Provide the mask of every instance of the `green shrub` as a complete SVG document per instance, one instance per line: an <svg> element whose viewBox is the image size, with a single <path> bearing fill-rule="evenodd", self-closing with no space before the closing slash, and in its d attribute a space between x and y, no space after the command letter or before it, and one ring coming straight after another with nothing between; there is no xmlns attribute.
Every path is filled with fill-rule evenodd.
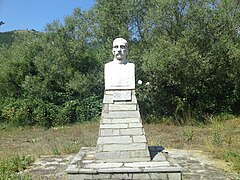
<svg viewBox="0 0 240 180"><path fill-rule="evenodd" d="M58 105L38 99L27 98L23 99L7 99L1 106L1 122L10 124L14 126L39 125L44 127L49 128L53 126L69 124L79 122L89 121L99 116L101 111L101 102L97 96L93 95L82 100L76 99L78 100L71 100L67 101L62 105Z"/></svg>

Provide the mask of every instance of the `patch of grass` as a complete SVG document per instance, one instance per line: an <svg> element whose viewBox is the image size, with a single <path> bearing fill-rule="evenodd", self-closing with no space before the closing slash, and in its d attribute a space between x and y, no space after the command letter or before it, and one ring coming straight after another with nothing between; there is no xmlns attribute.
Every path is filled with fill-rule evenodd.
<svg viewBox="0 0 240 180"><path fill-rule="evenodd" d="M240 152L229 150L225 151L222 153L222 155L225 161L229 162L233 162L233 166L234 170L236 170L239 174L240 172Z"/></svg>
<svg viewBox="0 0 240 180"><path fill-rule="evenodd" d="M194 131L192 127L185 127L187 128L183 128L183 136L184 136L186 141L193 141L195 137L195 135Z"/></svg>
<svg viewBox="0 0 240 180"><path fill-rule="evenodd" d="M25 169L29 164L33 162L33 159L29 156L21 156L17 155L10 158L6 159L0 161L0 179L4 180L7 179L23 179L21 180L27 179L31 179L29 176L25 175L23 175L19 174L19 172Z"/></svg>

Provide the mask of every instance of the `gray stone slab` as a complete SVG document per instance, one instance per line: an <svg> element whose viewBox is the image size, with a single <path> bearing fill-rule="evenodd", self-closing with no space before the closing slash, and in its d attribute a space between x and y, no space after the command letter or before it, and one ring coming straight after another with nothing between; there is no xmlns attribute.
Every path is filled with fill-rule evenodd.
<svg viewBox="0 0 240 180"><path fill-rule="evenodd" d="M132 138L129 136L113 136L109 137L99 137L97 143L98 144L127 144L132 143Z"/></svg>
<svg viewBox="0 0 240 180"><path fill-rule="evenodd" d="M122 163L90 163L92 164L87 164L83 165L84 168L95 169L111 168L118 168L122 166L124 164Z"/></svg>
<svg viewBox="0 0 240 180"><path fill-rule="evenodd" d="M181 172L182 170L182 168L180 167L169 166L165 167L145 167L143 171L144 172Z"/></svg>
<svg viewBox="0 0 240 180"><path fill-rule="evenodd" d="M78 173L78 166L76 165L71 164L69 165L68 166L66 170L68 173Z"/></svg>
<svg viewBox="0 0 240 180"><path fill-rule="evenodd" d="M157 153L156 156L155 155L152 161L159 161L157 162L162 161L166 161L166 157L164 153L160 152L161 153Z"/></svg>
<svg viewBox="0 0 240 180"><path fill-rule="evenodd" d="M141 161L146 161L150 160L149 153L147 150L140 150L138 151L123 151L105 152L96 152L95 158L104 160L104 159L108 162L116 162L120 160L124 159L128 160L123 162L132 162ZM108 160L110 159L113 159L113 161ZM131 159L135 159L132 161L131 160Z"/></svg>
<svg viewBox="0 0 240 180"><path fill-rule="evenodd" d="M106 90L105 89L104 94L109 95L113 95L113 91L111 90Z"/></svg>
<svg viewBox="0 0 240 180"><path fill-rule="evenodd" d="M145 135L142 135L138 136L133 136L133 142L141 142L146 143L147 142L146 137Z"/></svg>
<svg viewBox="0 0 240 180"><path fill-rule="evenodd" d="M125 158L131 158L132 152L130 151L115 151L113 152L97 152L95 156L95 158L99 160L100 159L104 160L105 158L105 160L110 159L117 160Z"/></svg>
<svg viewBox="0 0 240 180"><path fill-rule="evenodd" d="M93 179L93 176L89 174L76 174L78 175L74 174L68 174L68 180L82 180L87 179L85 180L89 179Z"/></svg>
<svg viewBox="0 0 240 180"><path fill-rule="evenodd" d="M130 174L124 174L120 173L122 174L113 174L111 175L111 179L120 179L118 180L122 179L127 180L132 179L132 176L134 175Z"/></svg>
<svg viewBox="0 0 240 180"><path fill-rule="evenodd" d="M122 151L127 150L125 151L132 150L143 150L147 149L146 143L137 143L133 144L119 144L107 145L103 145L103 151Z"/></svg>
<svg viewBox="0 0 240 180"><path fill-rule="evenodd" d="M105 124L112 123L112 119L110 119L102 118L101 121L102 124Z"/></svg>
<svg viewBox="0 0 240 180"><path fill-rule="evenodd" d="M121 101L126 100L130 101L132 98L131 90L125 90L121 91L113 91L113 101Z"/></svg>
<svg viewBox="0 0 240 180"><path fill-rule="evenodd" d="M115 119L122 118L140 118L140 114L139 111L111 111L108 113L102 113L102 117L107 118Z"/></svg>
<svg viewBox="0 0 240 180"><path fill-rule="evenodd" d="M149 173L151 179L154 180L167 180L168 178L168 174L166 173ZM179 179L174 179L177 180L181 180Z"/></svg>
<svg viewBox="0 0 240 180"><path fill-rule="evenodd" d="M100 129L112 129L116 128L114 129L118 128L116 129L123 128L124 129L128 127L128 124L122 124L124 123L120 124L115 124L117 123L113 124L102 124L100 125Z"/></svg>
<svg viewBox="0 0 240 180"><path fill-rule="evenodd" d="M150 175L147 173L135 173L134 172L133 177L132 179L137 180L146 180L150 179Z"/></svg>
<svg viewBox="0 0 240 180"><path fill-rule="evenodd" d="M182 179L182 173L169 173L168 175L168 179L171 180L178 180Z"/></svg>
<svg viewBox="0 0 240 180"><path fill-rule="evenodd" d="M134 123L129 123L129 127L131 128L138 127L142 128L143 126L141 122L138 122Z"/></svg>
<svg viewBox="0 0 240 180"><path fill-rule="evenodd" d="M97 170L96 169L86 168L80 168L78 171L78 173L85 174L93 174L97 173Z"/></svg>
<svg viewBox="0 0 240 180"><path fill-rule="evenodd" d="M130 123L141 122L141 120L138 116L137 118L125 118L111 119L111 123Z"/></svg>
<svg viewBox="0 0 240 180"><path fill-rule="evenodd" d="M118 129L113 129L115 128L111 129L100 129L100 136L115 136L120 135L120 130Z"/></svg>
<svg viewBox="0 0 240 180"><path fill-rule="evenodd" d="M103 102L105 104L109 103L113 103L113 96L111 95L104 95Z"/></svg>
<svg viewBox="0 0 240 180"><path fill-rule="evenodd" d="M130 128L126 129L120 129L120 134L123 135L143 135L144 134L143 129L144 128Z"/></svg>
<svg viewBox="0 0 240 180"><path fill-rule="evenodd" d="M136 104L109 104L109 109L107 110L112 111L133 111L137 110L137 108Z"/></svg>
<svg viewBox="0 0 240 180"><path fill-rule="evenodd" d="M109 168L105 169L99 169L98 172L101 173L135 173L142 172L142 170L138 168Z"/></svg>
<svg viewBox="0 0 240 180"><path fill-rule="evenodd" d="M153 168L158 167L168 167L170 166L169 162L165 161L163 162L141 162L129 163L125 163L124 166L129 167L137 167L141 168L139 167L143 168L143 167L145 168L150 167L152 168L155 167Z"/></svg>

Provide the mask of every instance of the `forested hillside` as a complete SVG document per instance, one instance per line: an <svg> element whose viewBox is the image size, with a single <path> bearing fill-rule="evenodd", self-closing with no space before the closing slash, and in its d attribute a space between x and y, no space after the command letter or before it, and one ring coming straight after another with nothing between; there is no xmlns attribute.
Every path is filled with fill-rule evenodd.
<svg viewBox="0 0 240 180"><path fill-rule="evenodd" d="M0 32L0 44L12 44L14 40L14 36L13 38L14 34L14 31L10 31L8 32Z"/></svg>
<svg viewBox="0 0 240 180"><path fill-rule="evenodd" d="M32 31L27 33L21 32L14 33L14 43L7 45L1 45L0 51L0 122L17 125L34 125L38 124L47 127L64 124L87 121L97 117L101 111L102 94L104 90L103 75L104 64L112 59L111 49L113 38L122 37L128 40L130 50L128 59L136 65L136 80L140 80L144 83L137 86L137 94L144 120L151 121L160 121L164 118L169 118L179 123L206 122L210 116L222 114L238 114L240 109L240 5L237 1L217 0L204 0L200 1L186 0L122 0L120 4L118 1L96 0L94 7L86 12L76 8L72 15L66 17L63 24L57 21L46 25L45 32L41 33Z"/></svg>

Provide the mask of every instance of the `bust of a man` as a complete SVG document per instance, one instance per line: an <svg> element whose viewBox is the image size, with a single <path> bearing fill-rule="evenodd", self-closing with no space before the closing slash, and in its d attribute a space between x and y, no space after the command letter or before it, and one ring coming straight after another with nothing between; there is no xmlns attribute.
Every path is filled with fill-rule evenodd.
<svg viewBox="0 0 240 180"><path fill-rule="evenodd" d="M117 38L113 41L113 45L112 52L114 56L113 61L120 64L124 64L128 63L128 62L126 58L128 51L128 44L126 40L122 38Z"/></svg>
<svg viewBox="0 0 240 180"><path fill-rule="evenodd" d="M127 59L128 48L128 44L126 40L122 38L116 38L113 42L113 46L112 51L114 58L113 56L113 61L109 62L110 63L105 64L105 90L112 90L117 89L115 90L135 89L135 66L133 63L129 63Z"/></svg>

